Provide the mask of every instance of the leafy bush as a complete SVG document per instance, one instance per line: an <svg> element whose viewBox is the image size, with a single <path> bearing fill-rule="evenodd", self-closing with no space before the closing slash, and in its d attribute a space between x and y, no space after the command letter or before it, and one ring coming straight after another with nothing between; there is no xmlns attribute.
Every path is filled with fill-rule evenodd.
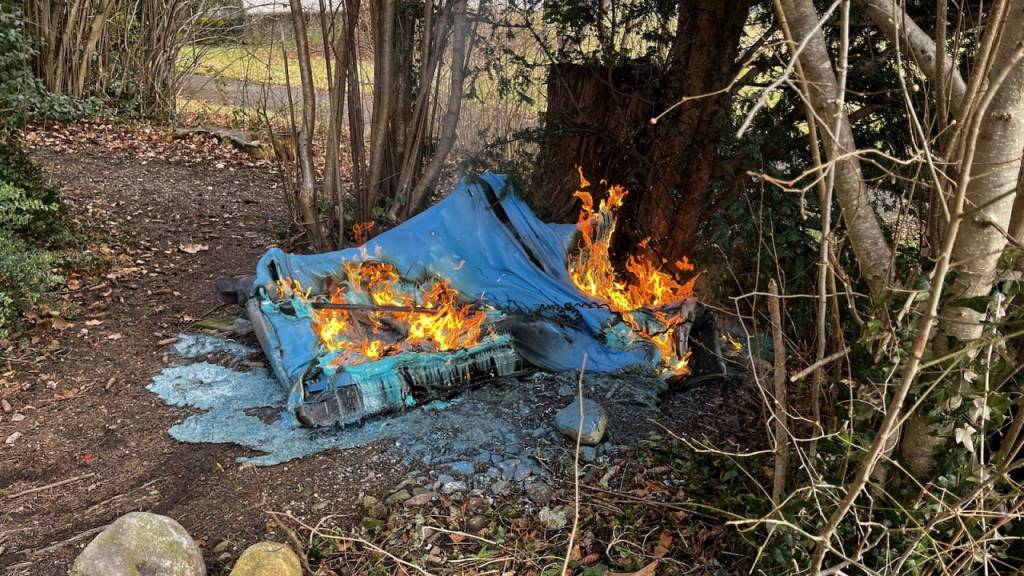
<svg viewBox="0 0 1024 576"><path fill-rule="evenodd" d="M66 263L66 253L61 245L67 225L57 191L43 183L41 172L21 147L20 128L49 105L59 112L61 104L47 95L29 69L27 59L34 53L19 13L0 3L0 341L7 337L13 323L26 311L36 304L62 279L55 271Z"/></svg>

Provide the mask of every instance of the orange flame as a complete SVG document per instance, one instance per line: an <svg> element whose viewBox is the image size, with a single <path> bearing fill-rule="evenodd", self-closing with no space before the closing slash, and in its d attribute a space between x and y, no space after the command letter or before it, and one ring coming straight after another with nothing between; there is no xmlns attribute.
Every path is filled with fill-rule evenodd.
<svg viewBox="0 0 1024 576"><path fill-rule="evenodd" d="M607 199L601 200L595 212L592 195L586 190L590 185L579 166L580 188L573 195L582 202L577 224L581 242L578 250L569 256L568 272L577 287L586 294L606 302L612 310L620 313L623 319L639 336L648 340L661 352L662 368L681 375L687 371L688 352L680 356L677 346L677 327L686 319L677 314L670 317L657 308L677 303L692 297L696 275L682 285L670 274L663 271L648 246L649 238L639 244L641 254L628 254L625 275L620 274L613 265L610 254L610 247L616 226L617 213L628 193L622 186L614 185L609 188ZM649 310L663 328L652 332L634 312ZM673 265L682 272L692 272L693 264L684 257Z"/></svg>
<svg viewBox="0 0 1024 576"><path fill-rule="evenodd" d="M327 299L332 303L341 304L350 303L348 297L357 293L375 305L409 307L409 311L354 311L339 309L310 309L314 331L327 350L341 352L333 359L336 364L356 364L390 355L412 351L445 351L471 347L479 343L484 336L485 311L459 302L459 293L444 279L435 279L422 286L416 285L416 290L403 289L401 276L392 264L377 261L348 262L344 265L346 285L334 288ZM278 290L285 297L296 297L308 303L311 294L294 279L278 281Z"/></svg>

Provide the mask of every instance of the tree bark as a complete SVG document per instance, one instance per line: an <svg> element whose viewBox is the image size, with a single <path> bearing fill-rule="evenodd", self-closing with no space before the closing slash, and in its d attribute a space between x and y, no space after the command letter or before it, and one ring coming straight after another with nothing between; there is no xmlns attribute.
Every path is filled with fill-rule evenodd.
<svg viewBox="0 0 1024 576"><path fill-rule="evenodd" d="M718 153L718 116L727 106L730 94L724 91L717 95L687 101L672 110L655 125L646 181L626 198L622 211L622 225L616 243L619 252L628 251L649 235L653 249L663 258L674 261L689 253L694 247ZM667 109L682 98L712 93L728 86L735 72L734 65L751 1L709 2L702 0L680 0L677 30L668 58L661 110Z"/></svg>
<svg viewBox="0 0 1024 576"><path fill-rule="evenodd" d="M817 27L818 15L811 0L782 0L780 4L790 25L795 42L808 41L800 57L802 68L807 77L810 99L821 126L834 126L829 120L838 117L838 132L834 135L825 134L824 142L828 159L834 163L836 196L845 220L851 245L861 274L868 285L873 299L879 299L885 295L892 252L874 211L857 157L853 155L857 150L847 112L837 108L835 96L837 82L821 29Z"/></svg>
<svg viewBox="0 0 1024 576"><path fill-rule="evenodd" d="M931 347L939 354L982 337L985 313L958 304L959 300L989 296L996 278L998 260L1008 243L1004 231L1013 229L1011 222L1021 167L1021 151L1024 147L1024 67L1019 60L1024 34L1024 0L1013 0L1010 5L1002 39L993 56L993 64L987 76L988 86L998 85L998 78L1008 70L1008 74L996 90L987 109L975 111L981 116L972 162L960 169L970 171L966 180L965 209L951 217L962 221L950 258L955 274L939 317L939 328ZM928 478L934 473L936 449L946 442L945 429L928 422L926 416L915 413L908 423L902 447L910 471L918 478Z"/></svg>
<svg viewBox="0 0 1024 576"><path fill-rule="evenodd" d="M786 346L777 284L773 278L769 282L769 292L768 305L773 338L773 354L774 358L773 381L774 413L775 423L774 430L776 445L772 498L773 505L778 506L786 489L789 459L789 428L786 362Z"/></svg>
<svg viewBox="0 0 1024 576"><path fill-rule="evenodd" d="M642 187L649 166L648 159L653 128L648 120L660 111L650 95L662 93L661 70L649 64L635 63L611 66L565 63L550 66L548 78L545 140L533 181L521 192L535 213L546 221L568 223L576 221L579 208L572 194L580 187L576 167L580 165L590 182L606 181L624 186L633 193Z"/></svg>
<svg viewBox="0 0 1024 576"><path fill-rule="evenodd" d="M312 162L313 133L316 120L316 98L312 75L306 32L305 21L301 0L290 0L291 13L297 51L303 101L301 130L297 145L297 154L300 167L300 183L298 197L300 212L303 219L302 224L316 247L321 250L329 247L321 229L316 205L315 190L315 175Z"/></svg>
<svg viewBox="0 0 1024 576"><path fill-rule="evenodd" d="M998 75L1012 65L1012 70L998 89L987 110L979 111L983 114L966 196L969 207L952 255L956 277L951 286L950 296L954 301L944 306L940 323L940 335L953 338L961 342L969 342L981 336L983 314L955 304L956 299L989 295L992 288L999 258L1008 242L1003 232L1009 229L1021 166L1021 151L1024 147L1024 68L1017 53L1024 38L1024 0L1014 0L1011 5L1002 41L996 51L988 82L994 83Z"/></svg>
<svg viewBox="0 0 1024 576"><path fill-rule="evenodd" d="M444 163L454 144L457 134L456 130L461 111L468 47L467 0L455 0L453 7L452 44L451 68L447 106L441 121L441 133L433 155L410 194L408 203L404 206L394 205L391 212L392 219L403 214L406 218L419 210L424 202L428 191L433 185L439 176Z"/></svg>
<svg viewBox="0 0 1024 576"><path fill-rule="evenodd" d="M371 215L378 202L383 181L387 136L394 100L392 94L393 88L395 9L395 0L383 0L372 4L374 15L374 46L375 64L374 75L375 79L370 142L370 152L366 202Z"/></svg>
<svg viewBox="0 0 1024 576"><path fill-rule="evenodd" d="M956 60L948 57L937 58L938 49L934 40L911 19L902 9L898 9L891 0L858 0L859 4L871 19L883 32L891 42L897 42L909 49L917 64L928 78L941 90L948 82L949 90L949 100L952 112L958 110L966 92L966 83L956 67Z"/></svg>

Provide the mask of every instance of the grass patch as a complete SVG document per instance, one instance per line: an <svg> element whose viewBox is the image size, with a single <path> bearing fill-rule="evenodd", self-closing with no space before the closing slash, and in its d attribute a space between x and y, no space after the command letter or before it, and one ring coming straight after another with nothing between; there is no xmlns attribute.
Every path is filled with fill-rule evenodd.
<svg viewBox="0 0 1024 576"><path fill-rule="evenodd" d="M242 81L264 82L272 84L297 86L300 82L300 73L297 59L293 48L287 47L287 67L280 45L261 44L260 45L187 46L179 53L178 68L182 71L190 71L209 76ZM321 52L314 50L311 65L314 83L318 90L328 90L328 79L326 65Z"/></svg>

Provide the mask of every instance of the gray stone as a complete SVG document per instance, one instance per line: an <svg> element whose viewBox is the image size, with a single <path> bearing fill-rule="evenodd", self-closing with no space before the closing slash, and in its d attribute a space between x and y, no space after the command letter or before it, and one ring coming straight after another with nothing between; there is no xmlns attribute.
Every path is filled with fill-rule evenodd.
<svg viewBox="0 0 1024 576"><path fill-rule="evenodd" d="M486 516L478 514L472 517L467 521L466 528L470 533L474 533L478 532L484 528L489 524L489 520Z"/></svg>
<svg viewBox="0 0 1024 576"><path fill-rule="evenodd" d="M146 512L132 512L119 518L97 535L75 560L71 573L76 576L138 576L142 575L181 576L205 576L206 570L201 551L185 529L171 518Z"/></svg>
<svg viewBox="0 0 1024 576"><path fill-rule="evenodd" d="M518 459L510 459L504 461L500 464L501 476L506 479L510 479L514 478L516 469L520 462Z"/></svg>
<svg viewBox="0 0 1024 576"><path fill-rule="evenodd" d="M479 452L474 459L475 462L482 464L489 464L492 456L491 452L487 450L482 450L484 451Z"/></svg>
<svg viewBox="0 0 1024 576"><path fill-rule="evenodd" d="M603 439L607 425L607 414L601 405L593 400L585 398L583 404L583 422L581 428L579 415L580 411L578 399L556 413L555 420L555 425L559 432L572 440L576 440L578 431L580 434L580 442L585 445L596 445Z"/></svg>
<svg viewBox="0 0 1024 576"><path fill-rule="evenodd" d="M557 391L558 395L562 397L567 397L572 396L577 393L573 388L568 385L564 384L559 387Z"/></svg>
<svg viewBox="0 0 1024 576"><path fill-rule="evenodd" d="M516 465L514 472L513 479L518 482L522 482L530 476L539 472L539 468L534 464L530 458L525 458Z"/></svg>
<svg viewBox="0 0 1024 576"><path fill-rule="evenodd" d="M411 494L407 490L403 489L389 495L385 500L385 503L390 504L394 504L403 502L411 497Z"/></svg>
<svg viewBox="0 0 1024 576"><path fill-rule="evenodd" d="M510 490L511 486L510 482L504 479L499 479L493 483L490 489L493 494L498 495L504 495Z"/></svg>
<svg viewBox="0 0 1024 576"><path fill-rule="evenodd" d="M465 482L459 481L454 481L444 484L441 488L441 492L445 494L451 494L467 490L467 486Z"/></svg>
<svg viewBox="0 0 1024 576"><path fill-rule="evenodd" d="M597 449L592 446L581 446L580 451L580 458L583 462L590 463L594 462L597 457Z"/></svg>
<svg viewBox="0 0 1024 576"><path fill-rule="evenodd" d="M554 491L548 484L541 482L532 482L526 486L526 492L529 499L537 504L546 505L554 498Z"/></svg>
<svg viewBox="0 0 1024 576"><path fill-rule="evenodd" d="M449 468L454 472L461 475L466 476L472 475L475 471L473 463L466 461L459 461L449 465Z"/></svg>
<svg viewBox="0 0 1024 576"><path fill-rule="evenodd" d="M253 545L246 549L236 562L229 576L302 576L302 570L300 560L291 547L285 544L265 541Z"/></svg>
<svg viewBox="0 0 1024 576"><path fill-rule="evenodd" d="M439 496L436 492L423 492L404 501L403 505L407 507L413 507L426 505Z"/></svg>
<svg viewBox="0 0 1024 576"><path fill-rule="evenodd" d="M534 438L539 438L547 434L551 429L546 426L539 426L531 431L530 435Z"/></svg>
<svg viewBox="0 0 1024 576"><path fill-rule="evenodd" d="M563 528L568 524L568 519L565 510L561 508L554 509L554 510L544 507L539 511L538 516L545 527L551 530L558 530Z"/></svg>
<svg viewBox="0 0 1024 576"><path fill-rule="evenodd" d="M501 473L499 469L495 467L491 466L486 470L485 474L490 477L495 478L500 477Z"/></svg>

